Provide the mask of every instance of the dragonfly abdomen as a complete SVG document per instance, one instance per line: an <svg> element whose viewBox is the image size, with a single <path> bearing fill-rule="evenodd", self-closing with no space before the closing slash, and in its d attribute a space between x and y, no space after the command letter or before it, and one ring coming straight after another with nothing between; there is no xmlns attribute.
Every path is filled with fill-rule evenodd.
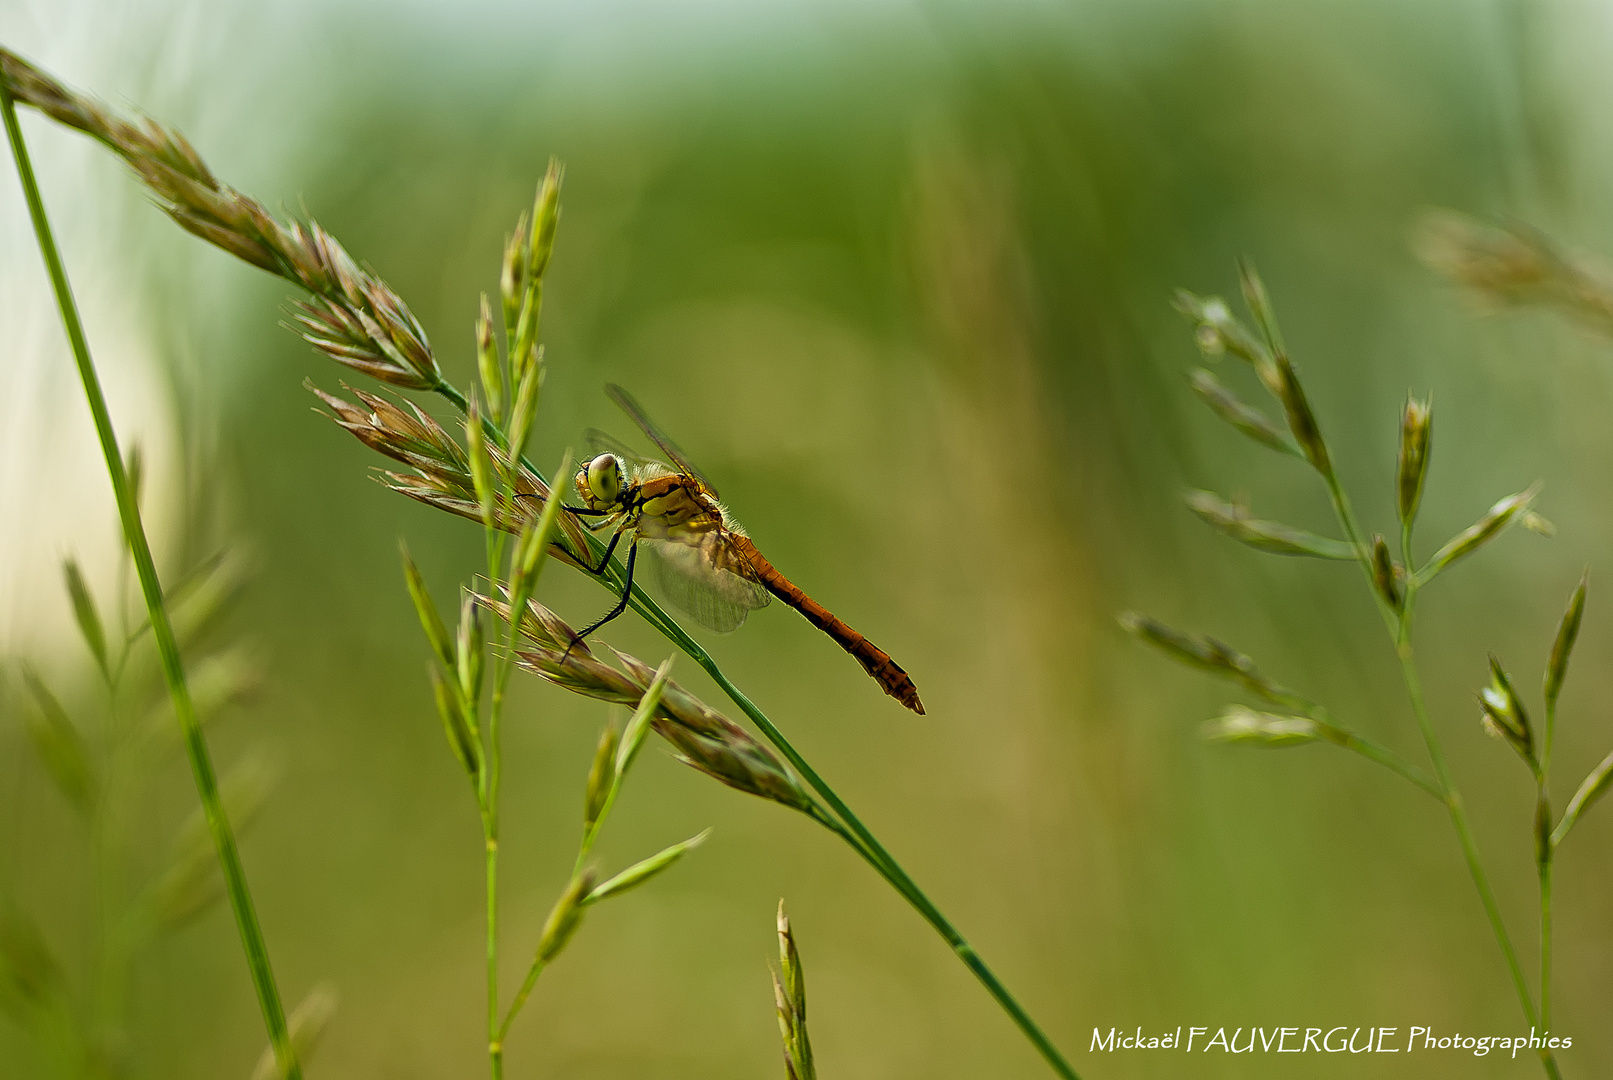
<svg viewBox="0 0 1613 1080"><path fill-rule="evenodd" d="M814 600L771 565L747 537L731 534L728 541L749 560L758 577L771 594L803 615L810 623L830 636L858 661L889 695L917 713L925 713L915 685L907 674L890 656Z"/></svg>

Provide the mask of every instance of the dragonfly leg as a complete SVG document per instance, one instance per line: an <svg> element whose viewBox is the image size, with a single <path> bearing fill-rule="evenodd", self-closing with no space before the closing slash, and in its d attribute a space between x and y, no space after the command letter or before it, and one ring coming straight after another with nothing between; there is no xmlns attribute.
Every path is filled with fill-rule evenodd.
<svg viewBox="0 0 1613 1080"><path fill-rule="evenodd" d="M597 510L579 507L573 507L562 504L562 508L575 516L582 517L586 516L597 517L607 516L616 511L610 510ZM523 498L538 499L547 497L533 492L517 493L513 497L518 500Z"/></svg>
<svg viewBox="0 0 1613 1080"><path fill-rule="evenodd" d="M612 537L602 554L598 567L591 567L582 562L582 568L593 575L598 576L602 574L605 567L609 562L623 534L619 530L612 535ZM631 578L631 571L629 567L629 582Z"/></svg>
<svg viewBox="0 0 1613 1080"><path fill-rule="evenodd" d="M572 646L580 643L592 633L624 613L627 607L631 593L637 548L637 540L630 545L626 564L625 582L619 601L608 613L574 636ZM562 664L569 655L570 646L562 660ZM620 537L619 533L610 546L615 547L615 540Z"/></svg>

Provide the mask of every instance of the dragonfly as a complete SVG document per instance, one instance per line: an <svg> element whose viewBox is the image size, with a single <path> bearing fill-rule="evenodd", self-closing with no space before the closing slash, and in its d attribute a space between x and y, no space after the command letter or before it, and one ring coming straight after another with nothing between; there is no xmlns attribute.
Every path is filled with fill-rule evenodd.
<svg viewBox="0 0 1613 1080"><path fill-rule="evenodd" d="M643 550L661 594L704 626L724 634L738 628L753 610L766 606L773 597L794 609L852 655L887 693L918 714L925 712L912 679L891 657L812 598L772 566L721 503L716 489L623 387L607 383L606 392L671 463L644 458L604 432L591 428L585 435L598 454L577 471L573 484L584 506L566 508L594 533L612 532L598 565L584 568L600 576L623 540L627 543L624 584L618 602L609 612L577 635L578 642L623 613L629 604L639 550Z"/></svg>

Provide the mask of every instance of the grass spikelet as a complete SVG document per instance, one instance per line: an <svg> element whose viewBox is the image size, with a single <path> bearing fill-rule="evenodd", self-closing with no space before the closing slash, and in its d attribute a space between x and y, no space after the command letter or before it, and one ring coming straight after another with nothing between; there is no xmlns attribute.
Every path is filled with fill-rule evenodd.
<svg viewBox="0 0 1613 1080"><path fill-rule="evenodd" d="M1261 698L1274 703L1292 706L1300 700L1296 695L1274 683L1261 673L1250 658L1228 645L1213 638L1179 631L1144 615L1129 611L1121 615L1119 621L1122 629L1164 652L1180 662L1233 680Z"/></svg>
<svg viewBox="0 0 1613 1080"><path fill-rule="evenodd" d="M1431 402L1408 397L1402 412L1401 430L1397 463L1397 512L1403 528L1409 529L1416 517L1420 504L1430 458L1431 442Z"/></svg>
<svg viewBox="0 0 1613 1080"><path fill-rule="evenodd" d="M1221 716L1205 723L1202 733L1204 738L1210 742L1240 743L1275 748L1294 746L1313 742L1324 737L1320 725L1310 717L1269 714L1234 705L1229 707Z"/></svg>
<svg viewBox="0 0 1613 1080"><path fill-rule="evenodd" d="M773 976L775 1003L783 1047L787 1080L816 1080L815 1065L807 1027L806 997L804 973L790 922L781 899L776 917L779 949L779 965Z"/></svg>
<svg viewBox="0 0 1613 1080"><path fill-rule="evenodd" d="M1277 522L1251 518L1243 507L1227 502L1212 492L1198 491L1189 494L1186 499L1189 508L1204 521L1225 534L1251 547L1276 554L1339 560L1354 560L1357 556L1354 548L1347 543L1323 537Z"/></svg>
<svg viewBox="0 0 1613 1080"><path fill-rule="evenodd" d="M1524 491L1501 499L1491 507L1481 519L1441 547L1419 573L1425 581L1452 564L1477 550L1500 533L1531 505L1541 486L1537 483Z"/></svg>
<svg viewBox="0 0 1613 1080"><path fill-rule="evenodd" d="M817 817L817 806L788 768L741 727L703 703L673 682L667 681L650 727L677 750L679 760L731 787ZM523 668L576 694L619 704L636 704L656 680L656 671L630 655L610 649L622 668L604 662L586 642L577 641L573 629L542 605L529 600L519 626L533 646L516 652L517 663ZM504 601L484 596L480 600L507 621L510 613Z"/></svg>
<svg viewBox="0 0 1613 1080"><path fill-rule="evenodd" d="M1570 598L1560 622L1547 665L1543 682L1543 695L1548 711L1554 710L1565 678L1569 662L1579 631L1584 609L1589 573L1588 569L1582 576Z"/></svg>

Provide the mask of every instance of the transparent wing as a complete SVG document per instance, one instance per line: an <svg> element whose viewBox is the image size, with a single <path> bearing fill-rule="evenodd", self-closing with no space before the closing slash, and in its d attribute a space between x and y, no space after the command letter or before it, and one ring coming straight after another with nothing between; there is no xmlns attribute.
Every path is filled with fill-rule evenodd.
<svg viewBox="0 0 1613 1080"><path fill-rule="evenodd" d="M652 422L642 407L627 390L616 384L606 384L606 393L660 449L675 466L701 483L713 497L717 497L716 489L704 475L690 463L687 457L676 444Z"/></svg>
<svg viewBox="0 0 1613 1080"><path fill-rule="evenodd" d="M608 433L596 428L589 428L584 431L584 440L595 453L612 453L632 466L643 466L654 462L635 451Z"/></svg>
<svg viewBox="0 0 1613 1080"><path fill-rule="evenodd" d="M708 628L724 634L741 626L751 610L767 605L772 597L746 564L736 559L727 551L720 530L701 535L675 539L643 539L639 545L647 555L657 589L666 599Z"/></svg>

